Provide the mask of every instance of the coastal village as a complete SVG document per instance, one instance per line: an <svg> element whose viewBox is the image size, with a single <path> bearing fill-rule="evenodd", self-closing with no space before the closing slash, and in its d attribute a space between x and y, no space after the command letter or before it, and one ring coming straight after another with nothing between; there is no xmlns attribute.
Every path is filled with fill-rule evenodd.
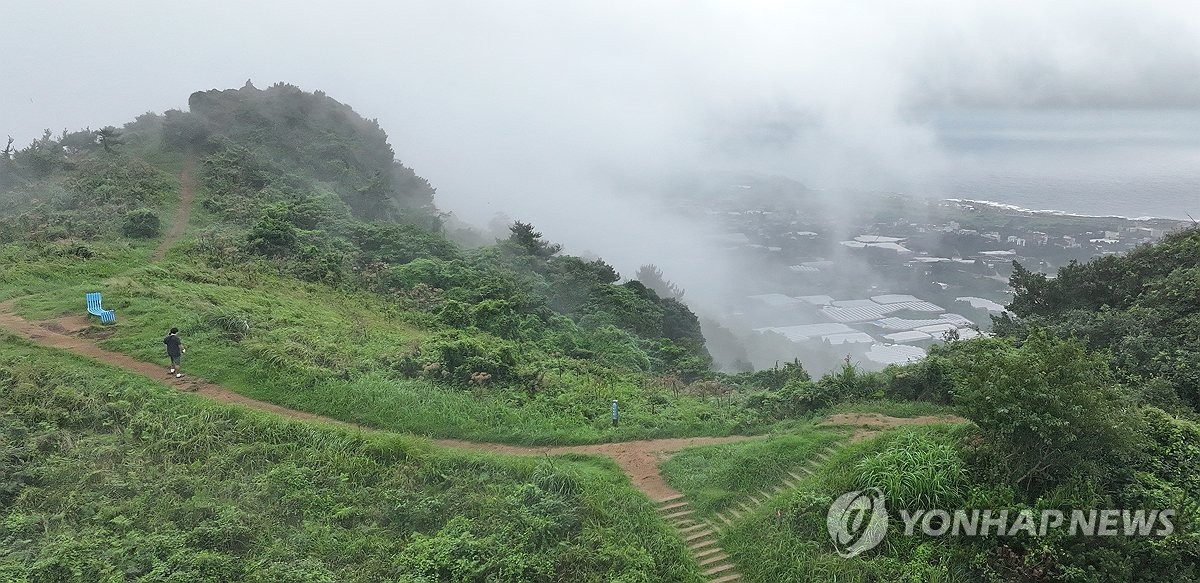
<svg viewBox="0 0 1200 583"><path fill-rule="evenodd" d="M816 360L846 357L868 370L918 360L932 344L987 335L992 316L1001 314L1012 298L1008 283L1013 261L1050 276L1067 263L1125 251L1156 240L1185 222L1164 219L1078 216L964 199L924 200L894 195L878 197L874 204L856 205L862 210L840 224L829 220L828 208L814 208L810 197L793 197L791 208L772 195L770 205L750 210L715 204L705 212L726 228L718 240L726 251L736 254L745 269L768 274L749 279L755 285L730 298L722 324L794 345L796 352ZM747 188L739 185L724 203L747 203Z"/></svg>

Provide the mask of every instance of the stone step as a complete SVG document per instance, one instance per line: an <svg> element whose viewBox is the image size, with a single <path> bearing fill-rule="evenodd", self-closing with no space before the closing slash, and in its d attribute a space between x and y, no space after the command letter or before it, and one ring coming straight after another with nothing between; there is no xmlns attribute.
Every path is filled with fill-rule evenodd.
<svg viewBox="0 0 1200 583"><path fill-rule="evenodd" d="M735 566L731 563L721 563L713 566L702 572L703 576L710 577L720 574L723 574L734 570Z"/></svg>
<svg viewBox="0 0 1200 583"><path fill-rule="evenodd" d="M665 514L663 518L669 521L674 519L678 519L687 517L693 514L693 510L688 509L682 511L674 512L670 514Z"/></svg>
<svg viewBox="0 0 1200 583"><path fill-rule="evenodd" d="M720 548L717 544L717 540L714 538L710 539L707 539L694 542L688 544L688 548L693 554L702 550L706 550L709 548Z"/></svg>
<svg viewBox="0 0 1200 583"><path fill-rule="evenodd" d="M680 528L679 531L684 534L688 534L704 528L709 525L703 522L696 522L698 523L682 528Z"/></svg>
<svg viewBox="0 0 1200 583"><path fill-rule="evenodd" d="M693 558L698 562L717 554L724 554L721 548L716 546L713 546L693 553Z"/></svg>
<svg viewBox="0 0 1200 583"><path fill-rule="evenodd" d="M719 562L723 562L729 559L728 555L722 552L718 552L703 559L697 559L701 568L707 568Z"/></svg>
<svg viewBox="0 0 1200 583"><path fill-rule="evenodd" d="M661 513L666 512L679 508L688 506L688 503L685 501L677 501L664 505L660 505L657 510Z"/></svg>
<svg viewBox="0 0 1200 583"><path fill-rule="evenodd" d="M715 534L713 530L709 529L705 529L684 536L684 540L689 543L696 542L707 537L711 537L714 533Z"/></svg>
<svg viewBox="0 0 1200 583"><path fill-rule="evenodd" d="M729 583L741 580L740 574L734 573L731 574L727 574L715 579L710 579L710 583Z"/></svg>
<svg viewBox="0 0 1200 583"><path fill-rule="evenodd" d="M676 494L660 500L656 501L660 508L661 506L677 501L678 501L684 498L684 494Z"/></svg>

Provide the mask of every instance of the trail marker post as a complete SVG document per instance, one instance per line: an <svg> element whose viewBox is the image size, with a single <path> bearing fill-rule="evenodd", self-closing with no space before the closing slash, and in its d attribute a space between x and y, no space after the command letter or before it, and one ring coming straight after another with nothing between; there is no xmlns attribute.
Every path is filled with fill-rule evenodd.
<svg viewBox="0 0 1200 583"><path fill-rule="evenodd" d="M613 427L618 427L619 418L618 407L618 401L614 399L611 403L611 419Z"/></svg>

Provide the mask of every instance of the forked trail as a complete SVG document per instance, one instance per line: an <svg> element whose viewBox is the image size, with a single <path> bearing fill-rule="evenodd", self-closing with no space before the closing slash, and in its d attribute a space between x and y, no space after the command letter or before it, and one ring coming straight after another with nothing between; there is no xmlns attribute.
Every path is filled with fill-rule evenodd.
<svg viewBox="0 0 1200 583"><path fill-rule="evenodd" d="M447 448L513 455L551 455L569 453L599 455L613 459L639 490L658 503L659 511L680 533L707 580L725 583L740 580L731 558L721 551L714 528L703 520L693 516L682 495L666 483L658 468L662 461L684 448L754 439L746 436L655 439L586 445L530 447L449 439L434 439L433 443ZM250 398L198 377L174 378L163 366L138 360L129 356L102 348L91 338L84 335L92 326L86 315L70 316L42 322L29 321L13 313L14 299L0 303L0 328L42 346L67 351L151 379L179 390L193 393L217 402L236 405L299 420L320 422L364 432L375 432L379 430ZM195 158L189 158L180 176L181 195L179 208L170 228L152 256L152 261L159 261L186 231L193 202ZM828 418L824 424L856 426L855 440L870 436L882 429L900 424L915 424L962 421L951 417L927 417L905 420L877 415L845 415Z"/></svg>
<svg viewBox="0 0 1200 583"><path fill-rule="evenodd" d="M688 447L732 442L754 438L743 436L657 439L587 445L530 447L449 439L432 440L436 444L448 448L514 455L550 455L568 453L599 455L614 459L635 486L657 503L663 518L677 530L705 578L712 582L731 583L741 579L732 558L722 550L718 539L717 526L694 514L683 495L669 486L660 473L659 464L673 453ZM43 346L68 351L154 380L182 391L192 392L217 402L232 404L304 421L317 421L365 432L374 432L378 430L249 398L200 378L192 377L177 379L165 371L164 367L101 348L91 339L80 335L92 327L85 316L70 316L42 322L32 322L13 313L13 299L0 304L0 328ZM842 414L828 418L823 424L856 427L855 439L862 439L889 427L905 424L960 422L960 418L944 416L901 419L874 414Z"/></svg>

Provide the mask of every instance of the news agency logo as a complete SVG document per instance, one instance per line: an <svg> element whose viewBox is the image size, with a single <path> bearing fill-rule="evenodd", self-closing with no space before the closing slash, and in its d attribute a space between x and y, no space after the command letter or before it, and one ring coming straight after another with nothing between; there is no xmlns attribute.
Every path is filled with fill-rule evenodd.
<svg viewBox="0 0 1200 583"><path fill-rule="evenodd" d="M877 546L883 539L887 532L888 520L883 492L876 487L865 490L848 492L835 500L827 512L827 527L837 553L844 558L852 558Z"/></svg>
<svg viewBox="0 0 1200 583"><path fill-rule="evenodd" d="M1027 509L1017 511L984 509L957 510L935 509L899 509L899 516L904 525L903 536L912 536L918 531L929 537L948 536L991 536L1010 537L1019 535L1044 536L1051 530L1065 530L1069 536L1171 536L1175 531L1175 509L1149 510L1099 509L1066 511L1047 508L1038 512ZM889 520L883 492L878 487L844 493L832 503L827 513L827 527L836 552L844 558L852 558L879 545L887 533Z"/></svg>

